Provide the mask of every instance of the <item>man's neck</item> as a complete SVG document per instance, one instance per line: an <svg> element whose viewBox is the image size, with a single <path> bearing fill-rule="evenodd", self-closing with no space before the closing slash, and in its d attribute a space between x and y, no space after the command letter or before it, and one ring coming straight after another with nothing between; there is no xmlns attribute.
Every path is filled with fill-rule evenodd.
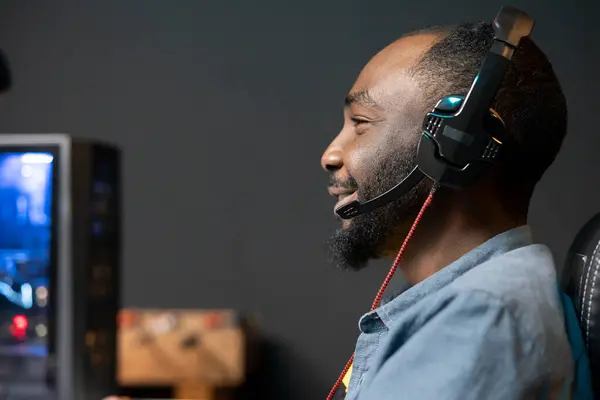
<svg viewBox="0 0 600 400"><path fill-rule="evenodd" d="M444 210L432 204L431 210L426 211L424 218L417 228L409 244L405 255L400 265L403 273L408 282L413 285L429 277L493 237L508 230L524 225L526 221L526 216L509 216L502 210L494 210L487 207L479 207L480 212L469 207L453 207L452 211Z"/></svg>

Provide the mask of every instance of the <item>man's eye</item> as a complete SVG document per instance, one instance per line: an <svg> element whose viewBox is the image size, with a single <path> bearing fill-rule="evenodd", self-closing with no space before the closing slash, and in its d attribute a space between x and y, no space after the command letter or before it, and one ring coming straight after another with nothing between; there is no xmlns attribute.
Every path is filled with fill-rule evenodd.
<svg viewBox="0 0 600 400"><path fill-rule="evenodd" d="M351 122L352 121L354 126L356 126L370 122L368 121L363 119L357 118L351 118Z"/></svg>

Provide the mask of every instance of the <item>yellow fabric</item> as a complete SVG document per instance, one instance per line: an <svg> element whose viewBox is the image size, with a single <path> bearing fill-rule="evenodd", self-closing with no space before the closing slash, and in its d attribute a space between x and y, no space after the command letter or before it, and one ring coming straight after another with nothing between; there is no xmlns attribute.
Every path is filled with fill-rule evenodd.
<svg viewBox="0 0 600 400"><path fill-rule="evenodd" d="M353 366L351 365L344 377L342 381L345 387L346 392L347 392L349 385L350 380Z"/></svg>

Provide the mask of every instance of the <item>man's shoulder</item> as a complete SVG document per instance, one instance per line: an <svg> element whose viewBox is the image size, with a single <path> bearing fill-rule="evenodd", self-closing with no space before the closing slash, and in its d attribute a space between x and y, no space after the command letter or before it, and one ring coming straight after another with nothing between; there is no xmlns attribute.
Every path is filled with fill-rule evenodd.
<svg viewBox="0 0 600 400"><path fill-rule="evenodd" d="M485 293L487 295L479 298L489 298L496 306L504 309L514 320L521 337L532 341L532 345L540 349L553 349L550 362L560 364L562 360L568 359L570 350L564 326L564 315L558 289L556 272L554 259L550 250L546 245L534 244L511 251L482 263L455 280L448 289L456 295L460 296L475 292Z"/></svg>
<svg viewBox="0 0 600 400"><path fill-rule="evenodd" d="M417 324L425 323L447 309L446 304L464 304L469 308L478 304L477 309L483 307L492 310L505 309L518 322L529 319L533 316L537 319L543 319L548 315L556 317L553 321L559 324L562 320L562 306L557 288L555 265L550 249L546 245L535 244L521 247L491 258L473 267L430 295L422 297L410 294L419 300L414 301L415 307L410 307L411 312L395 314L401 322L412 321ZM544 324L531 324L532 329L544 329ZM405 296L408 292L401 295Z"/></svg>
<svg viewBox="0 0 600 400"><path fill-rule="evenodd" d="M506 307L514 308L517 313L532 308L539 312L547 308L553 312L561 309L561 304L558 296L556 270L554 261L551 251L547 246L539 244L533 244L516 249L490 259L457 278L450 286L449 290L459 292L482 291L497 299Z"/></svg>
<svg viewBox="0 0 600 400"><path fill-rule="evenodd" d="M408 294L416 301L402 311L390 330L386 339L381 345L371 371L372 381L364 381L375 390L383 390L389 386L398 385L398 379L406 376L400 385L403 389L409 386L417 388L421 394L435 383L440 387L451 387L458 393L521 393L527 390L536 390L541 384L559 382L572 372L570 349L564 327L563 313L558 294L553 258L549 249L541 245L530 245L492 258L476 266L433 293L420 298L412 292ZM516 395L497 396L512 399ZM416 370L419 374L410 374Z"/></svg>
<svg viewBox="0 0 600 400"><path fill-rule="evenodd" d="M564 326L564 315L557 285L554 261L550 250L544 245L535 244L522 247L492 258L472 268L432 295L423 298L407 317L409 319L402 318L397 328L402 329L405 324L421 327L439 321L442 314L447 318L458 319L465 326L484 329L483 325L493 323L494 318L505 318L520 339L541 348L557 348L555 353L563 356L567 355L568 343ZM498 330L494 326L488 328Z"/></svg>

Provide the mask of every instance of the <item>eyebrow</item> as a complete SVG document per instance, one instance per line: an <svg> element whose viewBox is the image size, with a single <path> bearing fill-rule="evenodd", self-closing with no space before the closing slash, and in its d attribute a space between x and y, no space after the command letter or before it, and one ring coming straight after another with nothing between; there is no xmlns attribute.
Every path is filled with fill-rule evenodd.
<svg viewBox="0 0 600 400"><path fill-rule="evenodd" d="M356 92L350 93L346 96L345 101L345 106L348 107L353 104L357 104L362 106L374 108L381 109L381 106L375 101L370 93L366 90L362 90Z"/></svg>

